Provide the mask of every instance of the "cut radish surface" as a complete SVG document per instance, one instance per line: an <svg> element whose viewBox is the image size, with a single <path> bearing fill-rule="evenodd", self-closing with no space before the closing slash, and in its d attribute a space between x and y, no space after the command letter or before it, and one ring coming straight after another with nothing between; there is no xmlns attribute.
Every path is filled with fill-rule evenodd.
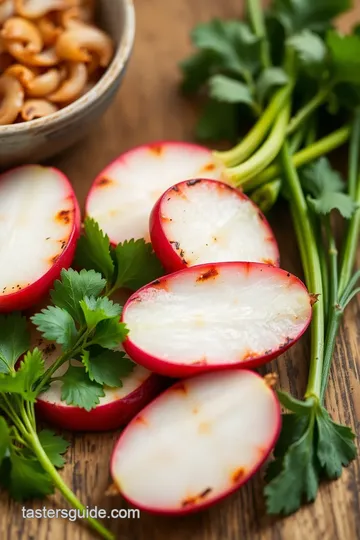
<svg viewBox="0 0 360 540"><path fill-rule="evenodd" d="M61 172L53 168L31 165L12 170L0 176L0 258L2 262L0 269L0 312L25 309L34 304L50 289L54 280L58 278L62 268L67 268L71 265L80 231L80 210L73 189L68 180Z"/></svg>
<svg viewBox="0 0 360 540"><path fill-rule="evenodd" d="M166 189L180 181L197 177L220 179L224 177L224 167L214 161L210 150L201 146L180 142L158 142L136 148L122 155L105 169L96 179L88 196L86 207L86 214L97 221L102 229L109 235L111 241L116 244L125 240L144 238L149 241L149 216L155 203Z"/></svg>
<svg viewBox="0 0 360 540"><path fill-rule="evenodd" d="M50 388L39 396L36 403L36 411L40 418L52 424L71 431L107 431L120 428L125 425L146 405L164 388L164 379L137 365L129 376L122 378L123 387L119 388L105 388L105 396L100 399L100 404L90 411L77 407L67 405L61 398L61 384L58 380L51 384ZM44 343L42 339L33 340L33 345L38 347L44 352L46 368L50 366L61 353L60 349L55 345ZM63 365L53 376L61 376L67 371L67 365ZM73 361L74 366L80 363Z"/></svg>
<svg viewBox="0 0 360 540"><path fill-rule="evenodd" d="M135 417L120 437L112 456L111 469L113 480L123 496L138 508L152 512L174 514L191 512L212 504L237 489L252 476L267 458L277 439L281 423L280 407L273 392L262 378L255 373L243 370L234 370L205 374L178 383L166 391Z"/></svg>
<svg viewBox="0 0 360 540"><path fill-rule="evenodd" d="M257 262L279 266L279 250L274 236L267 221L257 206L241 192L224 183L206 179L194 179L177 184L166 191L158 201L151 214L150 223L151 241L155 252L168 272L172 272L188 266L212 262L240 261Z"/></svg>
<svg viewBox="0 0 360 540"><path fill-rule="evenodd" d="M255 367L272 359L286 350L304 333L311 319L311 298L302 282L297 278L281 269L257 263L236 263L231 262L196 266L156 280L131 296L124 308L122 318L129 328L129 334L123 345L129 356L136 362L157 373L175 377L187 376L198 372L229 367Z"/></svg>

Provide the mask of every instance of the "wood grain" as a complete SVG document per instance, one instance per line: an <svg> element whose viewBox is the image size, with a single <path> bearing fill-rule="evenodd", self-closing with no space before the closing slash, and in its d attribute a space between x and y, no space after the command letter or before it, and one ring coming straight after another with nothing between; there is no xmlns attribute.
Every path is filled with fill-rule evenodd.
<svg viewBox="0 0 360 540"><path fill-rule="evenodd" d="M82 202L93 179L105 165L123 151L135 145L156 139L191 139L197 110L179 95L177 88L179 76L176 64L190 51L189 32L194 24L214 16L229 17L242 15L241 0L137 0L137 35L134 53L122 88L114 104L90 136L70 152L54 161L70 178L76 187L77 194ZM315 503L304 507L296 514L285 519L273 519L266 516L262 494L263 482L261 474L236 494L217 506L200 514L181 519L155 518L143 514L140 520L120 520L107 523L121 540L325 540L355 540L360 538L360 458L343 473L341 480L322 486ZM360 303L357 299L348 310L338 342L327 398L327 405L334 418L351 426L360 437L360 342ZM111 498L104 495L109 483L109 458L117 433L101 435L68 435L71 445L64 477L84 503L92 507L125 507L120 497ZM95 538L91 532L80 525L60 520L44 521L23 521L20 506L9 501L3 493L0 497L0 540L87 540ZM270 367L279 373L281 387L301 397L305 389L309 355L307 337ZM286 207L279 205L273 214L271 220L280 241L283 267L301 275L298 252ZM64 507L64 501L58 495L46 502L48 507ZM346 16L342 21L342 27L348 27L354 18ZM34 508L43 507L43 502L33 504ZM360 0L356 14L360 17Z"/></svg>

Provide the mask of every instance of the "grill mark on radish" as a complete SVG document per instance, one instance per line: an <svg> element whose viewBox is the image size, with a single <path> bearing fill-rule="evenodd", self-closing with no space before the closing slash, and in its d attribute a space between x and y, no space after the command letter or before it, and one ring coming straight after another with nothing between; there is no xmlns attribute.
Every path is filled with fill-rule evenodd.
<svg viewBox="0 0 360 540"><path fill-rule="evenodd" d="M56 221L66 225L70 223L71 219L70 217L73 210L60 210L56 215Z"/></svg>
<svg viewBox="0 0 360 540"><path fill-rule="evenodd" d="M262 263L270 266L274 266L274 261L270 259L262 259Z"/></svg>
<svg viewBox="0 0 360 540"><path fill-rule="evenodd" d="M154 145L149 147L149 152L155 156L159 157L163 154L164 150L164 148L160 145Z"/></svg>
<svg viewBox="0 0 360 540"><path fill-rule="evenodd" d="M171 188L171 189L176 192L179 192L180 191L178 185L177 187L176 185Z"/></svg>
<svg viewBox="0 0 360 540"><path fill-rule="evenodd" d="M169 292L168 282L165 280L157 280L153 282L153 286L158 290L163 290L167 292Z"/></svg>
<svg viewBox="0 0 360 540"><path fill-rule="evenodd" d="M201 169L200 172L202 173L206 172L205 173L213 171L216 169L216 165L215 164L210 162L210 163L205 164Z"/></svg>
<svg viewBox="0 0 360 540"><path fill-rule="evenodd" d="M147 427L148 425L148 423L143 416L138 416L135 418L135 422L142 425Z"/></svg>
<svg viewBox="0 0 360 540"><path fill-rule="evenodd" d="M259 353L254 351L248 350L250 351L246 351L244 355L242 357L242 361L247 361L256 358L263 355L261 354L263 353Z"/></svg>
<svg viewBox="0 0 360 540"><path fill-rule="evenodd" d="M184 394L187 394L187 389L184 383L179 383L175 385L172 388L173 391L176 392Z"/></svg>
<svg viewBox="0 0 360 540"><path fill-rule="evenodd" d="M170 241L170 243L176 250L180 250L180 243L177 241Z"/></svg>
<svg viewBox="0 0 360 540"><path fill-rule="evenodd" d="M186 498L182 501L181 505L183 508L192 505L194 505L198 503L213 491L213 489L209 487L199 494L194 496L190 496Z"/></svg>
<svg viewBox="0 0 360 540"><path fill-rule="evenodd" d="M279 345L280 350L282 348L288 347L287 346L294 341L294 339L290 337L287 337L282 344Z"/></svg>
<svg viewBox="0 0 360 540"><path fill-rule="evenodd" d="M172 219L162 214L161 217L161 221L166 223L171 222L172 222Z"/></svg>
<svg viewBox="0 0 360 540"><path fill-rule="evenodd" d="M57 254L49 258L49 261L51 265L54 265L58 260L60 256L60 254Z"/></svg>
<svg viewBox="0 0 360 540"><path fill-rule="evenodd" d="M202 182L202 180L200 179L191 179L193 180L188 180L186 183L188 187L191 187L197 184Z"/></svg>
<svg viewBox="0 0 360 540"><path fill-rule="evenodd" d="M106 187L114 183L114 181L108 177L106 176L102 176L97 180L95 185L100 188Z"/></svg>
<svg viewBox="0 0 360 540"><path fill-rule="evenodd" d="M265 220L264 214L263 216L262 212L259 211L258 214L258 216L262 222L263 221Z"/></svg>
<svg viewBox="0 0 360 540"><path fill-rule="evenodd" d="M196 281L199 282L203 282L209 279L215 279L219 274L218 270L214 267L212 267L207 271L199 276Z"/></svg>
<svg viewBox="0 0 360 540"><path fill-rule="evenodd" d="M233 484L237 484L244 476L245 475L245 471L244 467L238 467L231 475L231 480Z"/></svg>

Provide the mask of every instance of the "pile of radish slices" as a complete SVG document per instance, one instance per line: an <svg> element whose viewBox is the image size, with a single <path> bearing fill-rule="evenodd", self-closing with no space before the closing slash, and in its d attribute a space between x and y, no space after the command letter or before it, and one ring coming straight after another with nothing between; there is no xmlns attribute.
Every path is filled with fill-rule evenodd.
<svg viewBox="0 0 360 540"><path fill-rule="evenodd" d="M137 366L125 380L122 389L106 389L106 395L95 409L88 411L65 405L56 382L40 396L37 406L42 418L71 430L112 430L128 423L115 448L111 465L114 483L123 496L137 507L153 512L176 514L200 509L227 495L249 479L268 457L277 439L281 423L280 406L268 380L249 370L267 362L281 354L298 340L306 330L311 320L312 299L301 280L279 268L279 252L275 237L265 217L249 198L226 183L222 166L215 162L210 151L200 146L181 143L167 142L142 146L120 156L96 178L87 199L86 214L98 222L113 244L140 237L150 241L167 274L127 297L122 315L130 334L121 346ZM0 238L11 238L11 242L0 242L2 253L16 270L10 273L5 266L0 269L0 310L24 309L40 300L48 291L62 268L70 266L79 234L79 210L73 190L63 175L54 169L23 167L4 176L0 182L0 217L6 219L6 228L0 228ZM163 376L182 380L167 384L168 388L156 398L164 383ZM55 346L45 351L48 362L57 353ZM33 344L42 347L39 336L34 335ZM35 196L41 190L41 202Z"/></svg>

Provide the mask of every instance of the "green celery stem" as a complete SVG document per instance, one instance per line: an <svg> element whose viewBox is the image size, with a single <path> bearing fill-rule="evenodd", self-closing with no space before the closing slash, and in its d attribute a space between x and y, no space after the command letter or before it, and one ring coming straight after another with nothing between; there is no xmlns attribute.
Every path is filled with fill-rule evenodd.
<svg viewBox="0 0 360 540"><path fill-rule="evenodd" d="M322 278L320 261L316 243L316 239L312 226L306 201L301 187L299 178L290 154L289 147L285 142L281 154L283 169L285 175L291 198L290 206L294 223L305 273L307 286L310 292L319 295L318 300L313 307L313 315L311 327L311 357L309 377L306 393L306 398L314 397L319 400L321 388L324 347L324 326L325 328Z"/></svg>
<svg viewBox="0 0 360 540"><path fill-rule="evenodd" d="M299 128L302 123L307 120L316 109L325 102L330 92L332 87L330 86L325 88L320 89L313 99L308 102L297 114L291 121L288 127L287 135L290 135L296 132Z"/></svg>

